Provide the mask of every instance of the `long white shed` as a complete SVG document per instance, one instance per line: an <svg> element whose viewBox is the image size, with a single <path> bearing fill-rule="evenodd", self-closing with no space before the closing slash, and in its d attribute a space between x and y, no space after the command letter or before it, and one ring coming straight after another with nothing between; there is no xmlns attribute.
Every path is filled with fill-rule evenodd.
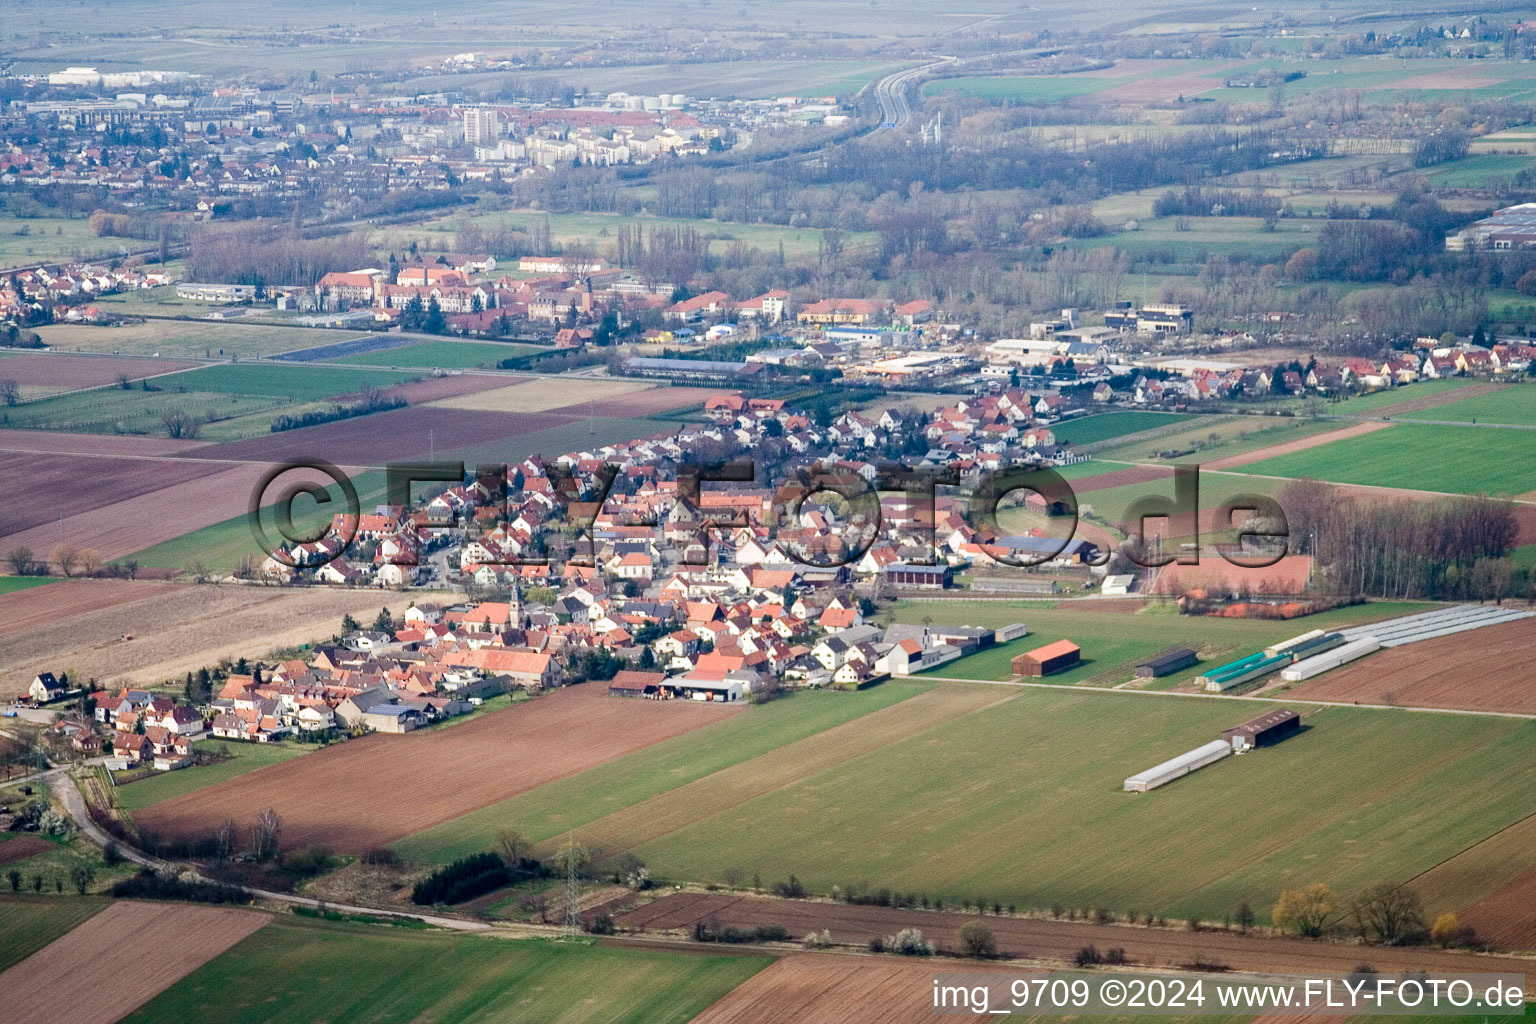
<svg viewBox="0 0 1536 1024"><path fill-rule="evenodd" d="M1232 748L1229 742L1224 740L1215 740L1152 768L1127 778L1124 782L1124 792L1146 792L1182 777L1232 754Z"/></svg>
<svg viewBox="0 0 1536 1024"><path fill-rule="evenodd" d="M1282 671L1281 678L1286 681L1302 681L1343 665L1380 649L1381 643L1374 637L1366 636L1297 662Z"/></svg>

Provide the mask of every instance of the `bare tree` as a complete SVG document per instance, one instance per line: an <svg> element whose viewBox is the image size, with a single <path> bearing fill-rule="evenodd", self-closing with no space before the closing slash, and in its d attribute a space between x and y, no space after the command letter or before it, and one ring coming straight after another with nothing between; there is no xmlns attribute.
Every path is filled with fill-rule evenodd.
<svg viewBox="0 0 1536 1024"><path fill-rule="evenodd" d="M168 410L162 414L162 423L167 432L168 437L172 439L191 439L197 437L202 425L202 419L194 414L190 414L183 410L178 408Z"/></svg>
<svg viewBox="0 0 1536 1024"><path fill-rule="evenodd" d="M0 401L7 406L14 406L20 403L20 391L18 382L14 379L7 378L0 381Z"/></svg>
<svg viewBox="0 0 1536 1024"><path fill-rule="evenodd" d="M514 866L529 854L531 848L529 842L517 831L513 829L504 829L497 835L496 846L497 853L509 867Z"/></svg>
<svg viewBox="0 0 1536 1024"><path fill-rule="evenodd" d="M80 567L83 574L89 576L94 576L102 569L103 559L101 553L93 548L80 549L78 556Z"/></svg>
<svg viewBox="0 0 1536 1024"><path fill-rule="evenodd" d="M19 576L27 575L32 571L33 563L33 553L31 549L24 546L19 546L9 550L6 555L6 559L11 566L14 573Z"/></svg>
<svg viewBox="0 0 1536 1024"><path fill-rule="evenodd" d="M216 838L219 858L226 859L233 855L238 845L238 827L233 818L226 818L217 831Z"/></svg>
<svg viewBox="0 0 1536 1024"><path fill-rule="evenodd" d="M1389 945L1398 944L1425 930L1422 907L1417 893L1407 887L1384 882L1370 888L1355 899L1353 913L1363 939Z"/></svg>
<svg viewBox="0 0 1536 1024"><path fill-rule="evenodd" d="M53 548L50 557L63 576L72 577L79 563L79 552L74 546L61 542Z"/></svg>
<svg viewBox="0 0 1536 1024"><path fill-rule="evenodd" d="M275 855L278 849L281 831L281 818L274 809L269 808L258 813L252 832L252 851L257 860L266 860Z"/></svg>

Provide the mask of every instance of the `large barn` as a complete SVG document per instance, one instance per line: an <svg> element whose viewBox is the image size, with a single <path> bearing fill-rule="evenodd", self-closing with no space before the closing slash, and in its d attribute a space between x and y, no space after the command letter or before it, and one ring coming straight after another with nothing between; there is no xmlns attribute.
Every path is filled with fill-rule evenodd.
<svg viewBox="0 0 1536 1024"><path fill-rule="evenodd" d="M1263 714L1232 728L1223 731L1222 739L1230 744L1235 751L1276 743L1299 731L1301 727L1301 719L1296 711L1289 709L1276 709Z"/></svg>
<svg viewBox="0 0 1536 1024"><path fill-rule="evenodd" d="M1067 640L1061 640L1013 657L1011 664L1012 674L1026 676L1045 676L1068 669L1080 663L1080 648Z"/></svg>
<svg viewBox="0 0 1536 1024"><path fill-rule="evenodd" d="M1192 666L1197 663L1197 654L1194 649L1185 647L1171 649L1137 664L1134 668L1134 673L1137 678L1155 678L1162 677Z"/></svg>

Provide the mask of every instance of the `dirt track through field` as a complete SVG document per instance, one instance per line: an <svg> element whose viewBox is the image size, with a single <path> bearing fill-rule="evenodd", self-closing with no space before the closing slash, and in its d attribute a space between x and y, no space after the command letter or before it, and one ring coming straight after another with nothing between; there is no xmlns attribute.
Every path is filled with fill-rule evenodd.
<svg viewBox="0 0 1536 1024"><path fill-rule="evenodd" d="M782 925L795 940L812 931L829 930L835 942L862 944L912 925L942 949L959 950L959 928L979 918L993 931L1002 954L1068 961L1081 947L1123 948L1131 964L1150 967L1176 967L1199 958L1219 962L1234 970L1292 972L1349 972L1365 959L1384 974L1403 970L1512 972L1530 975L1530 962L1511 958L1480 957L1428 947L1373 947L1367 952L1353 945L1210 931L1104 925L1057 920L897 909L821 902L689 892L670 895L616 918L618 927L656 932L691 929L696 922L709 921L728 926Z"/></svg>
<svg viewBox="0 0 1536 1024"><path fill-rule="evenodd" d="M7 1019L28 1024L112 1024L269 922L268 916L254 911L146 903L116 903L0 975Z"/></svg>
<svg viewBox="0 0 1536 1024"><path fill-rule="evenodd" d="M1490 382L1477 382L1454 388L1406 398L1398 402L1378 407L1363 416L1370 417L1394 416L1450 404L1469 398L1477 397L1508 386ZM1349 405L1342 405L1343 415L1349 415Z"/></svg>
<svg viewBox="0 0 1536 1024"><path fill-rule="evenodd" d="M1301 699L1536 714L1536 619L1525 619L1385 650L1310 681L1289 694Z"/></svg>
<svg viewBox="0 0 1536 1024"><path fill-rule="evenodd" d="M1215 460L1201 465L1201 470L1221 470L1253 463L1275 457L1287 455L1384 429L1395 424L1371 421L1354 425L1340 429Z"/></svg>
<svg viewBox="0 0 1536 1024"><path fill-rule="evenodd" d="M1012 978L1043 974L1039 969L990 967L973 964L940 966L897 959L813 954L798 954L784 957L743 983L692 1020L691 1024L826 1024L837 1021L855 1021L859 1024L898 1024L934 1021L932 980L935 970L994 971Z"/></svg>
<svg viewBox="0 0 1536 1024"><path fill-rule="evenodd" d="M602 817L583 827L601 858L611 857L741 804L774 789L791 785L875 750L909 738L951 720L1011 700L1012 696L1000 697L992 687L944 686L924 693L714 773Z"/></svg>
<svg viewBox="0 0 1536 1024"><path fill-rule="evenodd" d="M560 690L446 729L399 735L371 735L278 764L153 806L134 816L143 829L165 835L197 836L213 831L226 817L248 818L267 806L281 814L283 845L294 849L321 842L339 851L355 853L380 846L531 789L741 712L742 705L677 701L626 700L608 697L600 683Z"/></svg>

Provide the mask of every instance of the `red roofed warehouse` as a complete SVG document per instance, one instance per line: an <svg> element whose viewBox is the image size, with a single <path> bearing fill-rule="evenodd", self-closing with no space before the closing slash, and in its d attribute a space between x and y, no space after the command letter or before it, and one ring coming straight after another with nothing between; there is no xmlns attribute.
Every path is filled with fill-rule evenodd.
<svg viewBox="0 0 1536 1024"><path fill-rule="evenodd" d="M1025 676L1045 676L1074 667L1080 662L1080 647L1066 640L1061 640L1017 656L1012 659L1011 668L1013 674Z"/></svg>

